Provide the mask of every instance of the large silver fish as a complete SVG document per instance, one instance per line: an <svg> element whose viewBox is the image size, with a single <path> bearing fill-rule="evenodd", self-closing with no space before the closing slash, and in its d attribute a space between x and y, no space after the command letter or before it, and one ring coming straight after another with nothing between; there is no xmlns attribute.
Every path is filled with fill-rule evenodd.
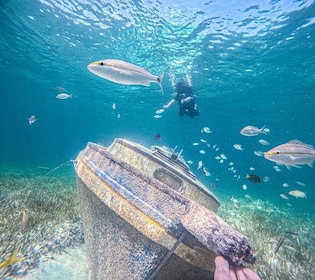
<svg viewBox="0 0 315 280"><path fill-rule="evenodd" d="M298 140L292 140L284 144L278 146L270 150L264 154L265 158L276 163L285 165L289 168L290 166L297 167L300 165L306 164L312 167L313 162L315 159L315 151L313 146L304 143Z"/></svg>
<svg viewBox="0 0 315 280"><path fill-rule="evenodd" d="M162 81L164 76L164 72L158 76L152 75L150 72L143 68L133 64L120 60L110 59L106 59L108 60L103 60L90 63L87 67L89 71L90 71L96 75L103 78L116 83L128 85L140 85L149 86L151 82L156 82L160 87L163 95Z"/></svg>

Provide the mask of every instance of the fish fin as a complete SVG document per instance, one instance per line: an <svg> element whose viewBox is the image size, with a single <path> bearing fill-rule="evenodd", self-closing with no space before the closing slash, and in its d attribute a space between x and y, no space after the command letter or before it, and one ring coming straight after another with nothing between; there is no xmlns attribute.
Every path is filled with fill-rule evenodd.
<svg viewBox="0 0 315 280"><path fill-rule="evenodd" d="M292 144L303 145L301 146L307 147L311 149L315 149L314 148L313 146L309 144L305 144L305 143L299 140L295 139L289 141L286 143Z"/></svg>
<svg viewBox="0 0 315 280"><path fill-rule="evenodd" d="M313 166L313 161L310 162L306 164L308 165L308 166L312 168Z"/></svg>
<svg viewBox="0 0 315 280"><path fill-rule="evenodd" d="M288 168L287 169L291 171L292 170L291 167L299 168L303 168L301 166L297 165L284 165Z"/></svg>
<svg viewBox="0 0 315 280"><path fill-rule="evenodd" d="M248 174L247 173L245 177L246 179L250 178L250 175Z"/></svg>
<svg viewBox="0 0 315 280"><path fill-rule="evenodd" d="M164 93L162 83L164 76L164 72L162 73L158 76L157 81L161 89L162 95L164 95Z"/></svg>
<svg viewBox="0 0 315 280"><path fill-rule="evenodd" d="M291 170L291 165L285 165L287 169L291 171L292 169Z"/></svg>

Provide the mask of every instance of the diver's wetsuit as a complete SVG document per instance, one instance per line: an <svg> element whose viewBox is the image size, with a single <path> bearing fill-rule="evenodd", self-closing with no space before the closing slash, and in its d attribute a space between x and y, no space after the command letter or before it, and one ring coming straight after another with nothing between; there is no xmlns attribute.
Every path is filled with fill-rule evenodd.
<svg viewBox="0 0 315 280"><path fill-rule="evenodd" d="M179 115L182 116L185 114L189 115L191 117L198 116L200 113L197 105L195 102L195 98L192 91L191 87L182 83L177 83L176 88L177 94L174 99L178 102L180 107L179 111ZM192 98L190 100L182 103L182 100L187 98L188 97Z"/></svg>

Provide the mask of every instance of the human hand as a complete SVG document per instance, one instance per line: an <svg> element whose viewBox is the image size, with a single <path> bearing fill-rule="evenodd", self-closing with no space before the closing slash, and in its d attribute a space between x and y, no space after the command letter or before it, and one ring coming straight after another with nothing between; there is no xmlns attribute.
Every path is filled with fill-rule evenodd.
<svg viewBox="0 0 315 280"><path fill-rule="evenodd" d="M215 264L216 266L214 274L214 280L261 280L259 276L254 272L248 268L246 268L243 266L239 266L231 265L228 261L228 260L221 256L217 256L215 259Z"/></svg>

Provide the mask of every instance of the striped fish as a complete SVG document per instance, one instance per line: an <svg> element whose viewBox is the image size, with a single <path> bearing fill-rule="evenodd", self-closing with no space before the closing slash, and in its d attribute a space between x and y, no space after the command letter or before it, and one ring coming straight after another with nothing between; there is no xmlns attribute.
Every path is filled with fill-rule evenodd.
<svg viewBox="0 0 315 280"><path fill-rule="evenodd" d="M300 165L306 164L312 167L313 162L315 159L315 151L313 147L298 140L292 140L284 144L278 146L270 150L264 154L265 158L276 163L285 165L289 168L291 166L297 167Z"/></svg>
<svg viewBox="0 0 315 280"><path fill-rule="evenodd" d="M143 68L133 64L120 60L110 59L106 59L108 60L103 60L90 63L87 67L89 71L98 76L108 80L119 84L132 85L140 85L149 86L153 82L157 83L160 87L163 95L162 81L164 76L164 72L158 76L152 75L150 72Z"/></svg>

